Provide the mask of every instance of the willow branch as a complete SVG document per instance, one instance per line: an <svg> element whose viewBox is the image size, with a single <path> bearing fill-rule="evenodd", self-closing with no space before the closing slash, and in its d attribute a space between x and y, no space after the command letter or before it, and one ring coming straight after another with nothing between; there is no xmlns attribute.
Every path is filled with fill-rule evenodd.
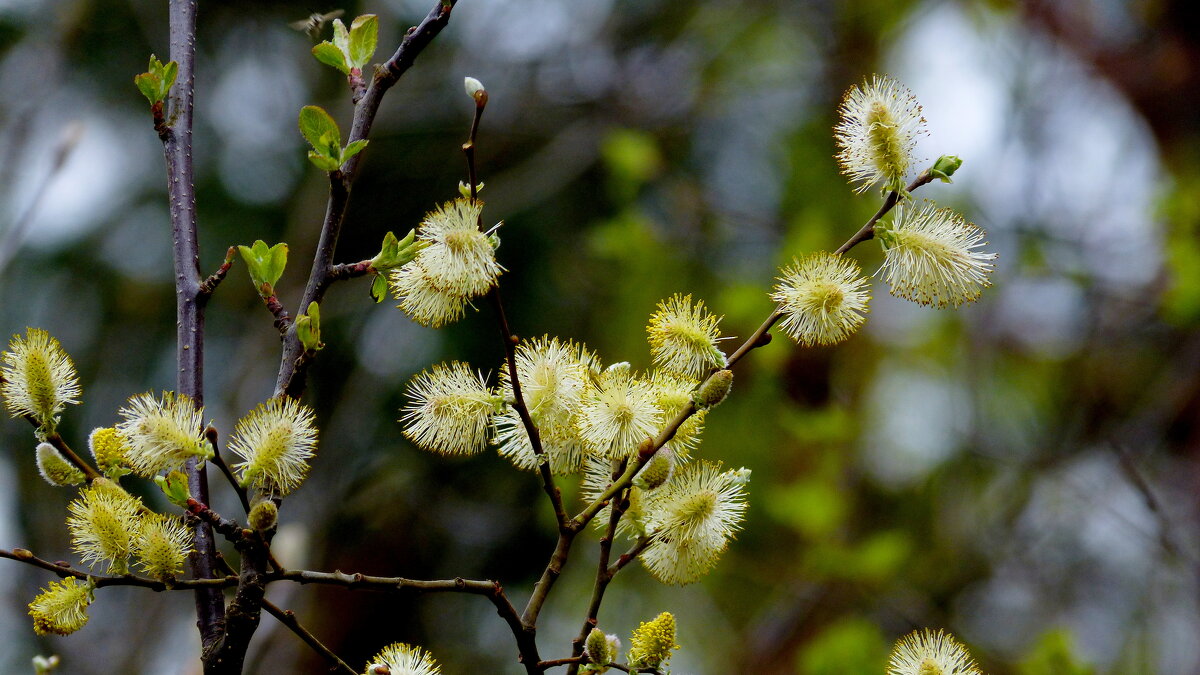
<svg viewBox="0 0 1200 675"><path fill-rule="evenodd" d="M220 453L218 442L218 433L216 429L210 425L205 430L205 436L209 443L213 451L213 457L210 461L218 467L238 496L244 510L248 515L251 509L246 489L240 483L233 474L230 468L223 458Z"/></svg>
<svg viewBox="0 0 1200 675"><path fill-rule="evenodd" d="M597 570L591 597L584 622L579 634L572 642L572 655L577 658L583 654L585 642L590 632L597 627L599 610L606 590L616 571L610 572L609 565L613 541L616 536L619 521L628 505L626 491L612 501L609 520L605 534L600 540ZM575 675L578 671L578 663L572 663L567 670L567 675Z"/></svg>
<svg viewBox="0 0 1200 675"><path fill-rule="evenodd" d="M573 519L569 526L573 528L582 528L619 492L629 486L637 473L665 443L672 439L682 424L698 410L694 403L689 403L661 430L657 436L642 443L635 458L620 477ZM759 327L739 347L727 360L727 368L731 368L753 349L767 344L771 341L770 330L783 316L777 307ZM899 197L897 191L890 191L880 208L855 234L836 250L837 255L843 254L858 244L873 238L876 223L898 203ZM911 192L933 181L932 175L927 170L911 182L906 189ZM708 384L715 371L697 389L701 389Z"/></svg>
<svg viewBox="0 0 1200 675"><path fill-rule="evenodd" d="M49 434L44 441L52 446L73 465L78 469L83 472L86 478L89 482L103 476L86 461L73 451L57 432ZM36 427L38 425L37 421L30 417L26 418Z"/></svg>
<svg viewBox="0 0 1200 675"><path fill-rule="evenodd" d="M517 643L520 661L529 673L537 673L538 655L533 631L524 624L498 582L489 580L468 580L461 577L443 580L418 580L399 577L383 577L337 571L331 572L322 572L306 570L291 570L284 572L271 573L266 576L266 582L288 581L300 584L318 584L338 586L350 589L396 594L411 593L466 593L485 597L493 604L512 632Z"/></svg>
<svg viewBox="0 0 1200 675"><path fill-rule="evenodd" d="M206 302L212 295L215 291L217 287L225 278L233 263L236 251L236 247L231 246L227 250L226 255L222 263L215 272L208 277L200 284L199 293L199 297L202 302Z"/></svg>
<svg viewBox="0 0 1200 675"><path fill-rule="evenodd" d="M196 0L169 0L170 58L178 64L178 74L171 92L169 122L163 118L161 104L153 108L156 129L163 144L166 167L170 218L172 226L177 318L177 391L191 398L197 406L203 405L203 372L204 308L208 295L201 290L192 153L192 134L196 15ZM196 594L197 623L203 644L209 644L219 637L224 615L224 600L221 592L210 589L199 589ZM189 571L197 578L213 578L216 548L211 529L204 522L197 522L193 533L194 549L188 560ZM206 503L209 499L206 469L193 457L184 465L191 493Z"/></svg>
<svg viewBox="0 0 1200 675"><path fill-rule="evenodd" d="M61 578L73 577L82 580L91 580L97 587L114 586L130 586L146 588L157 592L178 590L221 589L236 585L237 581L236 577L229 577L167 581L133 575L118 575L114 576L96 575L76 569L64 562L52 562L36 557L30 550L17 548L12 550L0 549L0 558L10 559L49 571Z"/></svg>
<svg viewBox="0 0 1200 675"><path fill-rule="evenodd" d="M357 675L357 671L347 664L321 642L297 620L293 612L289 610L283 610L268 600L262 599L262 606L266 611L288 628L328 662L333 672L342 672L348 675Z"/></svg>
<svg viewBox="0 0 1200 675"><path fill-rule="evenodd" d="M378 67L365 93L356 105L348 143L367 139L384 95L412 65L416 58L448 23L455 0L439 0L419 25L409 29L395 53L385 63ZM330 173L330 194L317 248L298 313L303 313L312 302L321 302L330 283L341 277L331 274L334 255L348 205L351 189L364 153L359 153L349 160L338 170ZM293 324L285 334L280 367L274 394L299 398L305 387L304 372L313 354L304 350Z"/></svg>

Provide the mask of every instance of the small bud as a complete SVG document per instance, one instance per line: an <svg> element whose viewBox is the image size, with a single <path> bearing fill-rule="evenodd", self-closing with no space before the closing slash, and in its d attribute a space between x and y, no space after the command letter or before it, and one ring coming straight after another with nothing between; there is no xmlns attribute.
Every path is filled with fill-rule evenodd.
<svg viewBox="0 0 1200 675"><path fill-rule="evenodd" d="M29 560L34 557L31 551L22 548L18 548L13 550L14 557L20 560Z"/></svg>
<svg viewBox="0 0 1200 675"><path fill-rule="evenodd" d="M459 181L458 188L461 196L467 199L471 198L471 193L470 186L464 181ZM483 181L476 183L475 190L476 195L483 191L485 184Z"/></svg>
<svg viewBox="0 0 1200 675"><path fill-rule="evenodd" d="M36 449L36 460L39 473L51 485L63 487L83 483L86 479L85 475L65 458L50 443L39 443Z"/></svg>
<svg viewBox="0 0 1200 675"><path fill-rule="evenodd" d="M186 474L181 471L176 470L169 473L165 476L155 476L154 480L171 503L184 508L191 497Z"/></svg>
<svg viewBox="0 0 1200 675"><path fill-rule="evenodd" d="M278 508L274 501L268 499L256 503L252 508L248 516L249 524L255 529L261 532L267 531L274 527L277 521L278 512Z"/></svg>
<svg viewBox="0 0 1200 675"><path fill-rule="evenodd" d="M946 183L952 183L951 177L960 167L963 160L957 156L951 155L943 155L936 160L929 170L930 175L941 180Z"/></svg>
<svg viewBox="0 0 1200 675"><path fill-rule="evenodd" d="M487 91L479 80L472 77L464 77L464 87L467 95L473 99L478 107L482 108L487 105L488 97Z"/></svg>
<svg viewBox="0 0 1200 675"><path fill-rule="evenodd" d="M712 374L701 386L695 394L693 399L698 408L705 409L714 407L724 400L730 391L732 385L733 375L732 370L724 369Z"/></svg>
<svg viewBox="0 0 1200 675"><path fill-rule="evenodd" d="M602 666L606 665L611 662L615 655L609 651L609 644L608 637L598 628L593 628L586 640L586 652L590 663L596 664Z"/></svg>
<svg viewBox="0 0 1200 675"><path fill-rule="evenodd" d="M47 657L39 655L32 658L32 664L36 675L45 675L55 670L60 665L60 658L57 654Z"/></svg>
<svg viewBox="0 0 1200 675"><path fill-rule="evenodd" d="M315 301L310 303L307 313L299 315L296 319L295 324L297 336L306 350L316 351L323 348L324 344L321 339L319 306Z"/></svg>
<svg viewBox="0 0 1200 675"><path fill-rule="evenodd" d="M674 453L667 447L661 447L641 470L633 481L636 486L646 490L653 490L668 481L673 474L676 462Z"/></svg>

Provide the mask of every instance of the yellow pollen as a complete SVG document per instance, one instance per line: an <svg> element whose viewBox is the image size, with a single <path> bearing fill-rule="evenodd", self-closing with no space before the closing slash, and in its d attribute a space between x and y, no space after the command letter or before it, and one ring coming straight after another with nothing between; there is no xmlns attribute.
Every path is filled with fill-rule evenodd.
<svg viewBox="0 0 1200 675"><path fill-rule="evenodd" d="M943 670L933 659L925 658L921 663L917 671L918 675L943 675Z"/></svg>
<svg viewBox="0 0 1200 675"><path fill-rule="evenodd" d="M479 232L474 230L457 230L447 233L445 240L447 246L452 250L457 252L466 250L470 248Z"/></svg>

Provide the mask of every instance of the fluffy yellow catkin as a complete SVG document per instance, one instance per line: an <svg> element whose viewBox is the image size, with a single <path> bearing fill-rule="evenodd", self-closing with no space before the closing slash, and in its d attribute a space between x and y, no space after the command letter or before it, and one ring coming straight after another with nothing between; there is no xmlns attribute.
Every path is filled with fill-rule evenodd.
<svg viewBox="0 0 1200 675"><path fill-rule="evenodd" d="M244 460L233 467L239 474L242 484L279 497L285 496L297 488L307 476L310 459L314 456L317 442L317 433L312 409L289 397L273 398L257 407L237 422L228 448Z"/></svg>
<svg viewBox="0 0 1200 675"><path fill-rule="evenodd" d="M894 80L885 76L877 76L860 86L854 86L846 94L839 109L840 119L834 130L835 140L839 148L836 158L844 174L853 182L859 183L855 192L863 192L880 182L886 190L902 191L905 186L905 177L914 161L913 154L917 137L924 132L920 106L912 93Z"/></svg>
<svg viewBox="0 0 1200 675"><path fill-rule="evenodd" d="M680 647L676 642L676 625L675 618L670 612L662 612L653 620L641 623L638 628L633 631L629 656L629 667L642 667L657 668L668 663L674 650Z"/></svg>
<svg viewBox="0 0 1200 675"><path fill-rule="evenodd" d="M864 322L870 297L867 279L863 276L857 263L850 259L824 252L817 252L795 261L792 266L784 268L771 296L783 314L781 329L795 341L806 346L835 344L844 340L856 331Z"/></svg>
<svg viewBox="0 0 1200 675"><path fill-rule="evenodd" d="M13 335L8 348L1 356L3 381L0 385L0 393L10 414L15 417L26 416L36 421L44 431L52 431L60 414L67 404L78 404L81 391L74 365L57 340L41 329L27 328L25 336Z"/></svg>
<svg viewBox="0 0 1200 675"><path fill-rule="evenodd" d="M982 675L980 670L966 648L951 635L940 630L935 631L925 628L907 635L897 641L889 658L887 675Z"/></svg>
<svg viewBox="0 0 1200 675"><path fill-rule="evenodd" d="M364 675L374 675L378 673L387 673L391 675L439 675L441 671L440 666L430 653L419 647L397 642L386 647L382 650L369 662L364 671Z"/></svg>
<svg viewBox="0 0 1200 675"><path fill-rule="evenodd" d="M68 635L82 628L88 621L87 608L93 600L94 587L73 577L69 577L57 582L51 582L29 605L28 614L32 617L35 631L38 635L54 634L59 635Z"/></svg>

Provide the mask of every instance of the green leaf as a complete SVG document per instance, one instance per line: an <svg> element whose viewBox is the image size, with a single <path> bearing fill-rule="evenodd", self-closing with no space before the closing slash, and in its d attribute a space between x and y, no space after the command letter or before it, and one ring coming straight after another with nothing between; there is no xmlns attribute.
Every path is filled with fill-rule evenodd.
<svg viewBox="0 0 1200 675"><path fill-rule="evenodd" d="M332 139L334 146L340 147L340 132L335 121L328 113L318 106L306 106L301 109L299 116L299 127L301 132L311 145L319 152L328 146L328 140Z"/></svg>
<svg viewBox="0 0 1200 675"><path fill-rule="evenodd" d="M345 162L359 153L367 146L368 140L365 139L352 142L348 144L342 153L342 161Z"/></svg>
<svg viewBox="0 0 1200 675"><path fill-rule="evenodd" d="M371 286L370 293L373 300L377 303L381 303L386 298L388 288L387 281L384 275L380 274L376 274Z"/></svg>
<svg viewBox="0 0 1200 675"><path fill-rule="evenodd" d="M274 286L282 275L287 264L288 248L287 243L278 243L270 248L267 255L263 269L264 275L264 281Z"/></svg>
<svg viewBox="0 0 1200 675"><path fill-rule="evenodd" d="M333 67L345 74L349 75L350 67L347 65L345 55L339 48L329 41L325 41L312 47L312 53L317 60L323 64Z"/></svg>
<svg viewBox="0 0 1200 675"><path fill-rule="evenodd" d="M178 73L178 63L174 61L169 61L162 69L160 74L161 78L161 92L164 98L176 81Z"/></svg>
<svg viewBox="0 0 1200 675"><path fill-rule="evenodd" d="M320 136L319 143L315 148L318 153L335 160L340 166L342 151L339 134L335 131L327 131Z"/></svg>
<svg viewBox="0 0 1200 675"><path fill-rule="evenodd" d="M333 43L343 54L348 56L350 53L349 38L349 34L347 29L343 22L339 19L333 19Z"/></svg>
<svg viewBox="0 0 1200 675"><path fill-rule="evenodd" d="M286 243L279 243L269 248L262 240L258 240L250 247L239 245L238 249L246 265L252 281L261 294L265 285L271 289L275 285L286 267L288 248Z"/></svg>
<svg viewBox="0 0 1200 675"><path fill-rule="evenodd" d="M378 24L377 15L368 14L357 17L352 23L349 35L349 60L352 67L361 69L369 62L377 48Z"/></svg>
<svg viewBox="0 0 1200 675"><path fill-rule="evenodd" d="M301 314L295 321L297 336L306 350L320 350L324 345L320 339L320 325L319 306L317 302L311 302L306 314Z"/></svg>
<svg viewBox="0 0 1200 675"><path fill-rule="evenodd" d="M188 501L191 497L189 489L187 476L182 471L173 471L165 476L157 476L153 479L170 502L178 506L186 507Z"/></svg>
<svg viewBox="0 0 1200 675"><path fill-rule="evenodd" d="M318 168L324 171L329 172L339 170L340 164L336 159L325 156L313 151L309 151L308 156L309 160Z"/></svg>
<svg viewBox="0 0 1200 675"><path fill-rule="evenodd" d="M415 230L411 230L402 240L397 240L393 233L389 232L385 235L380 252L371 261L371 267L378 271L383 272L402 266L413 260L420 251L427 246L426 242L416 241Z"/></svg>
<svg viewBox="0 0 1200 675"><path fill-rule="evenodd" d="M147 72L135 76L134 80L136 85L139 90L147 99L151 105L155 104L162 100L159 95L159 86L160 80L154 73Z"/></svg>

